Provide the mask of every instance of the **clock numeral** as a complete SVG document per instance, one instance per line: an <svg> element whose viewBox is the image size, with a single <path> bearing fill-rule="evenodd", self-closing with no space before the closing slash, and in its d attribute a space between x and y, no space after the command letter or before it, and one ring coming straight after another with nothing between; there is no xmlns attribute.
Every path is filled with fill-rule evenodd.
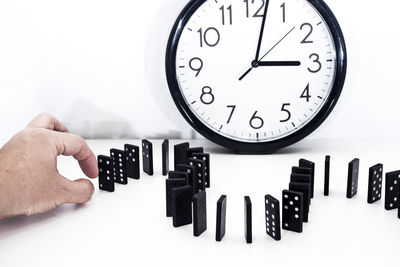
<svg viewBox="0 0 400 267"><path fill-rule="evenodd" d="M305 38L301 41L301 44L306 44L313 43L313 41L312 40L308 40L308 39L311 35L313 31L313 26L309 23L303 23L300 28L300 30L304 30L302 29L308 27L309 29L309 31Z"/></svg>
<svg viewBox="0 0 400 267"><path fill-rule="evenodd" d="M281 111L286 113L287 114L287 118L279 121L281 122L281 123L289 121L291 118L291 113L286 107L290 106L292 104L288 103L284 103L282 106L282 107Z"/></svg>
<svg viewBox="0 0 400 267"><path fill-rule="evenodd" d="M261 117L257 116L258 111L256 111L250 120L250 125L252 128L256 130L261 129L264 125L264 121Z"/></svg>
<svg viewBox="0 0 400 267"><path fill-rule="evenodd" d="M203 67L203 62L200 58L196 57L194 57L189 61L189 65L190 69L191 69L196 72L195 77L198 77Z"/></svg>
<svg viewBox="0 0 400 267"><path fill-rule="evenodd" d="M202 88L202 94L200 98L201 102L206 105L209 105L213 103L215 99L215 97L212 93L212 88L208 86L206 86Z"/></svg>
<svg viewBox="0 0 400 267"><path fill-rule="evenodd" d="M261 5L258 9L254 14L252 17L256 18L259 17L263 18L263 12L265 5L265 0L262 0L262 4ZM246 5L246 17L249 18L250 16L249 12L250 6L250 5L255 3L255 0L252 0L251 3L250 2L249 0L245 0L243 1Z"/></svg>
<svg viewBox="0 0 400 267"><path fill-rule="evenodd" d="M232 5L230 5L230 6L226 8L226 9L229 13L229 24L231 25L233 24L233 20ZM225 7L223 4L220 9L222 14L222 25L225 25L225 11Z"/></svg>
<svg viewBox="0 0 400 267"><path fill-rule="evenodd" d="M208 46L210 47L214 47L219 44L220 39L220 35L219 31L215 28L214 27L210 27L205 30L203 35L203 30L201 27L197 32L199 33L200 41L200 47L203 47L204 43ZM210 40L211 38L211 42Z"/></svg>
<svg viewBox="0 0 400 267"><path fill-rule="evenodd" d="M318 54L314 53L310 55L309 58L313 60L313 63L317 63L318 67L318 68L314 70L309 68L308 69L309 72L314 73L318 73L322 68L322 63L318 60L320 60L320 56Z"/></svg>
<svg viewBox="0 0 400 267"><path fill-rule="evenodd" d="M305 98L308 103L310 99L311 98L309 86L309 83L308 83L301 96L299 97L301 98Z"/></svg>
<svg viewBox="0 0 400 267"><path fill-rule="evenodd" d="M229 124L235 111L236 107L236 105L228 105L227 108L230 109L231 109L231 111L229 117L227 121L227 124Z"/></svg>
<svg viewBox="0 0 400 267"><path fill-rule="evenodd" d="M286 6L285 1L280 7L282 8L283 22L284 24L286 21Z"/></svg>

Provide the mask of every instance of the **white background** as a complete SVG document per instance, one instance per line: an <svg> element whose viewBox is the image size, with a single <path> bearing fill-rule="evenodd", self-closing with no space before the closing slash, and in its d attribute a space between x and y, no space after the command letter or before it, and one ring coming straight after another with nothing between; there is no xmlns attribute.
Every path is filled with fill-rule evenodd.
<svg viewBox="0 0 400 267"><path fill-rule="evenodd" d="M197 137L176 109L169 94L164 75L164 56L167 40L174 21L187 0L154 0L150 1L106 0L0 0L0 143L4 142L27 123L37 113L47 111L59 117L74 132L89 138L126 138L161 137L190 138ZM399 0L358 0L346 1L326 0L340 22L347 41L349 61L347 82L341 99L333 114L311 138L395 138L399 136L400 130L397 106L400 100L398 91L400 87L399 70L400 54L398 50L400 33L398 20Z"/></svg>

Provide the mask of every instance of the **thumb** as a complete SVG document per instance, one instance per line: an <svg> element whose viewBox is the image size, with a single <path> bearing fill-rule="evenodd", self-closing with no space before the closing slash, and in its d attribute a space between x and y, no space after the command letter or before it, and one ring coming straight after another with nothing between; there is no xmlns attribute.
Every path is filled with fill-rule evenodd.
<svg viewBox="0 0 400 267"><path fill-rule="evenodd" d="M86 179L80 179L75 181L71 181L67 179L64 180L65 185L65 189L63 199L64 199L64 203L71 203L82 204L88 202L91 198L94 192L94 187L92 183L88 180Z"/></svg>

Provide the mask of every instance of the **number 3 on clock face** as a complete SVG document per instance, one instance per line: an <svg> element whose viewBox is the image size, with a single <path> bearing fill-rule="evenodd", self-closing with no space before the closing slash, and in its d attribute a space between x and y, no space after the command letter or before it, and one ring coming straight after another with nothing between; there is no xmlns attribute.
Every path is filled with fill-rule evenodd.
<svg viewBox="0 0 400 267"><path fill-rule="evenodd" d="M166 59L166 73L171 94L178 108L187 121L199 132L210 140L239 152L250 153L262 153L271 152L299 141L315 130L328 116L338 100L344 84L346 69L346 52L343 34L337 21L328 6L321 0L197 0L189 3L182 12L173 28L168 45Z"/></svg>

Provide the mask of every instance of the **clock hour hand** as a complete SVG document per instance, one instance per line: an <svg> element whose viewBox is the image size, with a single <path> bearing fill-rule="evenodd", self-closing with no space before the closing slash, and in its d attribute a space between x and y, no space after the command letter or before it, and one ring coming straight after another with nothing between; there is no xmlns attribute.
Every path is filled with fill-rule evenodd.
<svg viewBox="0 0 400 267"><path fill-rule="evenodd" d="M247 70L239 79L239 81L243 80L253 69L254 68L272 66L270 67L277 66L300 66L302 62L298 61L253 61L252 63L252 67Z"/></svg>
<svg viewBox="0 0 400 267"><path fill-rule="evenodd" d="M253 67L257 67L272 66L300 66L301 64L301 62L299 61L259 61L257 62L253 62Z"/></svg>

